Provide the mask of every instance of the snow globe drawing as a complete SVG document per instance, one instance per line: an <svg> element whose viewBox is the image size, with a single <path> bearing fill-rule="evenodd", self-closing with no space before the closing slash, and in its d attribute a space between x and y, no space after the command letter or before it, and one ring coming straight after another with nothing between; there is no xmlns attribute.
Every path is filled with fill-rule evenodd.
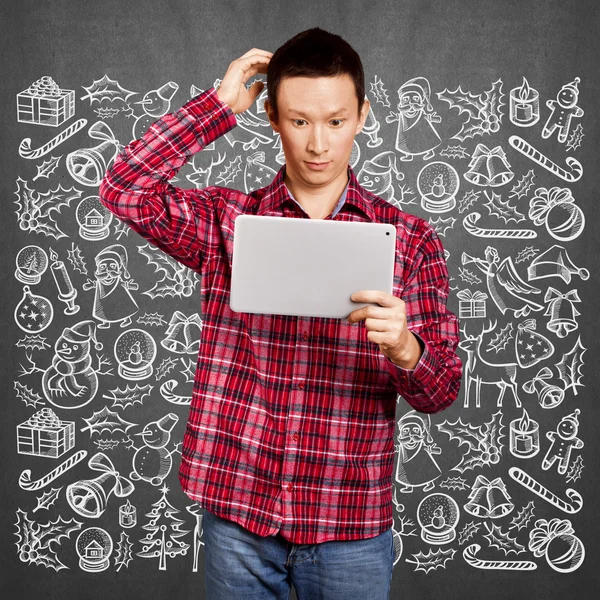
<svg viewBox="0 0 600 600"><path fill-rule="evenodd" d="M459 520L459 507L455 500L451 497L442 493L434 493L424 498L417 507L417 518L421 528L421 537L424 542L431 544L440 545L448 543L454 540L456 536L455 530Z"/></svg>
<svg viewBox="0 0 600 600"><path fill-rule="evenodd" d="M152 336L143 330L139 329L131 329L122 333L115 342L114 353L118 363L118 372L120 376L126 379L139 380L145 379L151 376L153 372L153 366L152 364L156 357L157 351L157 346Z"/></svg>
<svg viewBox="0 0 600 600"><path fill-rule="evenodd" d="M417 179L417 188L421 195L421 205L423 209L433 213L438 213L447 212L453 209L456 204L456 195L459 189L460 183L459 177L457 171L450 165L444 162L436 161L427 164L419 173Z"/></svg>

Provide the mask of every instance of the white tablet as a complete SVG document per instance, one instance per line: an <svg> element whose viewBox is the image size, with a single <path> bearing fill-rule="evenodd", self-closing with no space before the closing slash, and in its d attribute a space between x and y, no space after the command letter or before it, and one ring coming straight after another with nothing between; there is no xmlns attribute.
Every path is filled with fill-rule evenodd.
<svg viewBox="0 0 600 600"><path fill-rule="evenodd" d="M390 224L248 215L239 215L235 220L230 302L231 309L236 312L335 318L347 318L352 311L374 303L356 303L349 299L351 294L362 290L381 290L392 294L396 243L396 227Z"/></svg>

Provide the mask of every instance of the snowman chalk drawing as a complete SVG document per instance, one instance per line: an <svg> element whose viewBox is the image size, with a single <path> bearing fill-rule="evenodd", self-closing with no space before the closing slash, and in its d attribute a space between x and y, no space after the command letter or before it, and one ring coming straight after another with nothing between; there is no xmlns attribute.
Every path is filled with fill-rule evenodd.
<svg viewBox="0 0 600 600"><path fill-rule="evenodd" d="M32 359L28 357L33 366L28 370L24 370L22 374L30 374L38 371L43 373L42 384L44 395L50 403L59 408L74 409L82 407L89 403L95 396L98 388L98 374L110 374L111 369L102 372L102 365L107 362L98 356L98 368L92 367L92 358L90 354L90 341L94 341L95 350L101 350L103 346L96 338L96 323L90 319L76 324L72 327L66 327L56 341L54 346L55 352L51 366L44 370L36 366Z"/></svg>
<svg viewBox="0 0 600 600"><path fill-rule="evenodd" d="M160 485L170 472L173 465L172 454L179 451L178 444L171 452L166 448L171 438L171 431L180 419L175 413L169 413L157 421L146 424L143 430L135 435L141 436L144 444L141 448L137 448L133 460L133 470L130 474L130 478L136 481L145 480L156 486Z"/></svg>

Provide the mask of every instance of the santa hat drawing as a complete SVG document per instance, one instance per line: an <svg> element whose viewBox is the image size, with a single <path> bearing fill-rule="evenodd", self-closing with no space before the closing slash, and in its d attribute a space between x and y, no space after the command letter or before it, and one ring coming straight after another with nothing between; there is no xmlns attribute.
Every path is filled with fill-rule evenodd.
<svg viewBox="0 0 600 600"><path fill-rule="evenodd" d="M79 323L71 327L64 328L61 337L68 341L79 343L89 342L91 339L93 342L96 350L100 350L103 348L103 344L97 340L96 333L96 323L90 319Z"/></svg>
<svg viewBox="0 0 600 600"><path fill-rule="evenodd" d="M127 269L128 259L126 248L119 244L114 244L103 249L96 255L95 260L97 264L106 259L112 259L117 261L121 266L123 270L125 278L128 279L131 277Z"/></svg>
<svg viewBox="0 0 600 600"><path fill-rule="evenodd" d="M557 276L563 279L567 284L571 282L572 275L577 275L583 280L587 280L591 274L587 269L577 267L571 260L566 249L563 246L555 244L544 252L535 257L531 262L527 269L529 281Z"/></svg>
<svg viewBox="0 0 600 600"><path fill-rule="evenodd" d="M400 430L407 425L415 425L419 427L424 435L427 444L433 444L433 439L430 433L431 423L429 415L423 416L413 410L407 413L399 420L398 425Z"/></svg>

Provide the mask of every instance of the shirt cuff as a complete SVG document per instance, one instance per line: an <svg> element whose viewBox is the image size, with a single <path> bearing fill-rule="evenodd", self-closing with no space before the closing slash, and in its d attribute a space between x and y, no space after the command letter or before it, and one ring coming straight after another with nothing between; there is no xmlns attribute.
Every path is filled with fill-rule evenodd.
<svg viewBox="0 0 600 600"><path fill-rule="evenodd" d="M204 134L205 145L209 144L236 126L237 122L235 114L227 103L222 102L217 95L217 91L213 86L193 98L180 108L184 110L198 119L202 127ZM210 126L211 122L219 124L218 127Z"/></svg>
<svg viewBox="0 0 600 600"><path fill-rule="evenodd" d="M387 363L393 379L396 385L407 390L422 389L426 389L430 384L438 368L438 361L434 353L430 351L428 344L423 339L419 334L411 331L419 342L422 348L422 354L416 366L412 369L406 369L396 364L387 357Z"/></svg>

